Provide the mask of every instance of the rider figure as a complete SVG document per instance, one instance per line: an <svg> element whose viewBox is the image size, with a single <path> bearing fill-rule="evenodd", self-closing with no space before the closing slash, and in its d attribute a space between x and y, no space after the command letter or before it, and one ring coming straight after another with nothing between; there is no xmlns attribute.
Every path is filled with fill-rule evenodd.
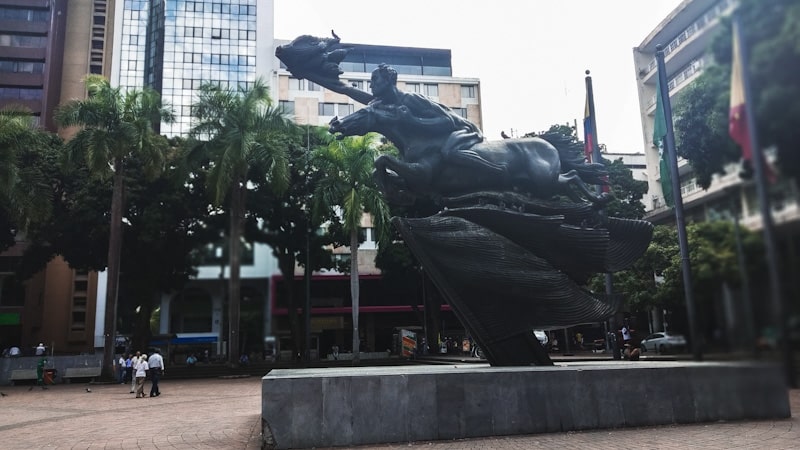
<svg viewBox="0 0 800 450"><path fill-rule="evenodd" d="M483 135L476 125L456 114L445 106L435 102L417 93L407 93L399 91L396 86L397 78L397 71L383 62L371 74L371 88L374 98L369 105L375 108L390 110L396 109L402 120L410 122L421 128L421 132L430 131L449 131L450 135L441 149L441 153L444 159L476 167L487 168L500 172L505 172L505 165L494 163L485 159L470 148L474 145L483 141Z"/></svg>

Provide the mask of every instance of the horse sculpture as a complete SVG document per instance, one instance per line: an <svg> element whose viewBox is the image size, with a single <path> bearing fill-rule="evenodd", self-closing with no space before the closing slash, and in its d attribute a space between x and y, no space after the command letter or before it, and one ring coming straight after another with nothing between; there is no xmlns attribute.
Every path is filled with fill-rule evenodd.
<svg viewBox="0 0 800 450"><path fill-rule="evenodd" d="M437 134L421 133L413 121L405 120L407 113L403 108L372 104L342 118L334 118L330 123L329 131L340 137L365 134L369 132L380 133L394 143L400 152L400 159L385 153L376 159L374 175L379 187L392 201L406 203L418 195L442 196L446 197L481 191L514 191L544 200L562 194L577 202L590 201L596 204L605 204L610 196L592 192L586 184L605 184L603 177L606 173L603 164L586 164L581 153L563 142L557 147L547 140L537 137L480 142L460 151L479 157L496 165L500 170L473 164L463 164L450 158L444 150L448 146L447 141L454 138L446 129Z"/></svg>
<svg viewBox="0 0 800 450"><path fill-rule="evenodd" d="M397 71L382 63L372 71L369 94L340 81L338 63L346 57L347 48L334 33L332 39L301 36L275 51L295 77L305 78L366 105L361 110L331 121L328 130L339 138L376 132L390 140L399 149L399 158L385 153L376 159L374 177L388 202L410 204L423 195L436 201L441 210L430 217L395 217L391 219L404 241L470 335L478 342L491 365L553 364L531 330L606 320L619 310L620 297L592 293L584 288L592 273L621 271L631 266L647 248L653 232L650 222L605 217L600 210L612 198L607 194L597 194L589 185L607 184L605 167L599 163L585 163L581 146L571 138L554 132L531 138L485 141L478 127L435 100L397 88Z"/></svg>

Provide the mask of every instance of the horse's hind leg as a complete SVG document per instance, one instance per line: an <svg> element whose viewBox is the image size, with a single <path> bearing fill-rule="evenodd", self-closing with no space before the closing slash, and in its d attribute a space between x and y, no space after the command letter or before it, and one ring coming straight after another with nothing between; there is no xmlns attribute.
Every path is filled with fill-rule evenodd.
<svg viewBox="0 0 800 450"><path fill-rule="evenodd" d="M574 187L589 200L594 203L604 204L610 201L610 197L606 193L599 195L591 191L586 183L583 181L575 170L571 170L559 175L558 183L564 187L566 192L569 197L574 200L579 201L584 200L570 187Z"/></svg>

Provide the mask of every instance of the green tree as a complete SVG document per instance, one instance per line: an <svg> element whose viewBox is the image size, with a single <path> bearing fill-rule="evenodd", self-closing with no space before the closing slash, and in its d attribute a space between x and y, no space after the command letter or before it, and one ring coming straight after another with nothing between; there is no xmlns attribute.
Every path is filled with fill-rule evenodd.
<svg viewBox="0 0 800 450"><path fill-rule="evenodd" d="M248 210L251 214L246 223L245 232L248 239L269 245L275 257L284 280L283 297L286 301L293 345L293 354L304 354L308 346L297 312L299 306L295 289L295 268L299 265L312 271L333 267L330 246L343 240L335 238L329 233L319 233L320 225L327 222L326 230L336 229L339 220L331 208L315 217L311 215L311 195L315 187L326 174L316 169L311 163L311 150L329 144L332 139L326 128L305 126L306 132L299 134L289 147L290 167L290 179L287 191L280 196L263 186L254 189L248 197Z"/></svg>
<svg viewBox="0 0 800 450"><path fill-rule="evenodd" d="M324 214L332 206L340 206L344 232L348 234L351 255L350 262L350 279L353 315L353 354L354 362L358 363L360 347L358 326L359 310L359 291L358 258L359 232L362 218L365 213L371 213L378 242L386 242L390 213L382 195L377 189L372 176L374 162L377 156L378 135L370 133L364 136L350 137L334 141L328 146L315 150L313 157L314 165L327 176L321 179L314 189L313 210L315 215Z"/></svg>
<svg viewBox="0 0 800 450"><path fill-rule="evenodd" d="M643 197L647 192L648 187L646 181L635 180L631 171L624 163L621 157L613 161L603 158L602 161L609 173L608 177L610 188L613 198L607 206L607 213L609 217L632 219L640 219L644 217L645 211L644 205L641 201Z"/></svg>
<svg viewBox="0 0 800 450"><path fill-rule="evenodd" d="M244 220L247 190L264 184L278 192L285 190L289 179L287 149L292 135L296 134L295 125L277 108L273 106L267 85L260 78L249 88L223 88L215 84L204 84L200 89L197 102L192 106L195 124L191 130L193 157L210 161L208 174L209 190L216 205L228 203L229 225L228 231L230 279L228 296L229 304L229 363L237 363L240 351L239 321L240 317L240 249ZM257 179L253 175L256 168L261 176Z"/></svg>
<svg viewBox="0 0 800 450"><path fill-rule="evenodd" d="M66 158L71 162L82 160L93 175L104 180L113 179L113 187L107 268L108 275L104 330L105 335L103 373L106 378L113 377L113 355L115 343L117 302L122 234L122 214L124 207L125 176L126 164L134 155L143 161L148 175L156 175L162 168L164 142L154 130L154 125L174 121L174 116L170 108L163 106L158 92L148 88L123 91L119 88L113 88L107 79L98 75L88 75L85 80L89 97L82 100L73 100L62 105L56 111L55 118L61 127L81 127L66 145Z"/></svg>
<svg viewBox="0 0 800 450"><path fill-rule="evenodd" d="M753 98L751 106L761 147L777 146L779 168L781 173L800 180L800 155L794 150L800 139L800 130L796 125L800 119L800 79L796 75L800 69L800 29L797 25L800 14L800 4L795 0L778 0L767 2L756 0L741 0L738 9L741 16L742 30L749 54L749 65L744 69L750 78ZM728 117L732 52L730 18L722 22L719 34L711 43L710 52L717 65L708 68L688 87L680 93L674 108L676 138L678 154L689 160L702 187L708 187L713 173L722 173L725 164L739 160L742 151L728 138Z"/></svg>
<svg viewBox="0 0 800 450"><path fill-rule="evenodd" d="M185 166L182 141L176 138L171 143L164 170L159 177L149 180L142 175L144 168L141 161L135 159L128 165L132 176L128 180L125 216L127 220L123 248L125 256L121 266L121 304L123 309L119 312L118 327L127 326L128 331L132 332L135 348L145 349L150 340L151 334L150 320L160 304L161 294L179 292L196 272L196 268L201 262L197 249L218 237L221 230L209 216L214 212L208 208L208 196L202 178L188 174Z"/></svg>
<svg viewBox="0 0 800 450"><path fill-rule="evenodd" d="M26 110L13 107L8 107L0 110L0 251L7 249L14 244L14 237L17 231L25 231L31 223L47 219L51 211L52 190L49 184L49 173L57 166L55 157L60 149L61 142L56 136L36 127L33 116Z"/></svg>

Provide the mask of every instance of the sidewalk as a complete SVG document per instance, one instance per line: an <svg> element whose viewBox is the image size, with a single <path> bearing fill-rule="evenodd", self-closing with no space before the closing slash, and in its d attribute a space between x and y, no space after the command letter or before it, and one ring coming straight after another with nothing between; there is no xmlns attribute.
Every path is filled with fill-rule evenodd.
<svg viewBox="0 0 800 450"><path fill-rule="evenodd" d="M106 448L141 449L260 449L260 433L261 385L259 377L227 379L165 380L161 382L162 395L155 398L136 399L129 392L129 385L103 385L67 384L51 386L46 391L39 388L28 391L29 386L1 386L0 390L5 396L0 397L0 449L71 449ZM393 449L421 447L428 449L522 449L545 448L594 449L644 448L659 449L799 448L800 438L800 390L791 390L790 395L793 418L784 420L701 424L632 429L607 430L473 439L468 440L404 443L358 448Z"/></svg>

